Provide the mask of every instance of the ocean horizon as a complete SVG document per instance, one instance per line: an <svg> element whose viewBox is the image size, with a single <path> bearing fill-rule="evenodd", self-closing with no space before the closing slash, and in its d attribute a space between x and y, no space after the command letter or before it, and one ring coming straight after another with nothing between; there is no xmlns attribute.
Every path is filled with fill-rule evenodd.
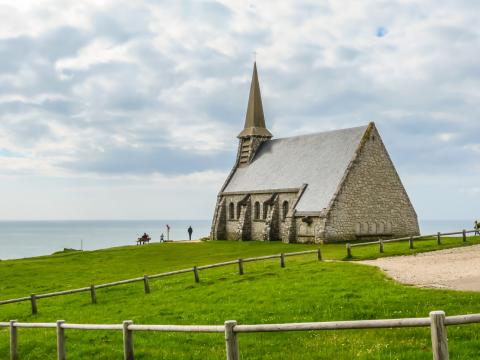
<svg viewBox="0 0 480 360"><path fill-rule="evenodd" d="M170 240L175 241L188 240L187 228L191 225L193 229L192 240L199 239L208 236L210 232L211 220L41 220L29 221L18 220L14 221L0 221L0 260L21 258L48 255L66 248L85 250L94 250L119 246L136 245L136 239L145 232L151 236L152 242L159 242L162 233L167 240L166 224L170 225ZM455 231L472 228L473 220L424 220L420 222L421 233L426 234Z"/></svg>

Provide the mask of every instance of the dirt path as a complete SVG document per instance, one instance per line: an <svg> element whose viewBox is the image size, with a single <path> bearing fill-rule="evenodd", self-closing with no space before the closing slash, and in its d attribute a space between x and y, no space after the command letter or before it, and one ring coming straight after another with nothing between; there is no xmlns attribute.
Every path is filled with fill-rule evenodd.
<svg viewBox="0 0 480 360"><path fill-rule="evenodd" d="M441 250L437 251L422 253L415 255L380 258L375 260L359 261L361 263L376 266L383 270L391 277L402 283L415 285L423 287L446 288L458 290L465 290L480 291L480 245L474 245L465 247Z"/></svg>

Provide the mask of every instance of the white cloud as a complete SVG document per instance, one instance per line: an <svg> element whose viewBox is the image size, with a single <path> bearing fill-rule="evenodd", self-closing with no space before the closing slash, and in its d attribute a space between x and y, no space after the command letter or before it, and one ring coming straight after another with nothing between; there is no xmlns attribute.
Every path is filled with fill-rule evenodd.
<svg viewBox="0 0 480 360"><path fill-rule="evenodd" d="M243 124L253 55L256 50L267 122L277 137L356 125L376 121L402 177L407 183L422 216L434 218L437 211L427 205L448 187L438 179L448 175L451 187L457 181L466 181L462 189L476 188L464 175L480 176L478 135L480 131L478 102L480 98L478 54L480 35L477 27L480 4L469 1L340 1L328 2L283 0L272 3L236 0L171 2L125 1L66 1L54 0L13 2L0 0L0 149L14 155L6 156L0 151L0 175L56 177L88 177L106 186L100 179L138 174L143 177L176 177L175 181L162 183L161 188L180 184L192 190L195 183L181 177L212 172L222 178L236 150L236 136ZM208 196L214 198L217 187L211 187ZM474 211L471 201L464 209ZM464 203L470 200L459 195Z"/></svg>
<svg viewBox="0 0 480 360"><path fill-rule="evenodd" d="M15 37L24 35L35 36L52 29L63 26L70 26L88 29L91 25L91 20L96 12L110 8L115 1L97 0L68 1L50 0L23 0L15 2L8 0L0 0L0 17L2 21L0 28L0 38L4 38Z"/></svg>
<svg viewBox="0 0 480 360"><path fill-rule="evenodd" d="M448 142L454 138L455 134L451 133L441 133L437 135L440 140L444 142Z"/></svg>
<svg viewBox="0 0 480 360"><path fill-rule="evenodd" d="M129 53L130 45L129 43L118 45L107 39L100 38L95 40L87 46L79 50L77 56L72 58L60 58L55 64L55 68L61 73L67 70L88 70L92 65L101 64L107 64L113 62L134 62Z"/></svg>
<svg viewBox="0 0 480 360"><path fill-rule="evenodd" d="M476 143L478 144L474 144L466 145L465 147L466 149L471 151L477 154L480 154L480 143Z"/></svg>

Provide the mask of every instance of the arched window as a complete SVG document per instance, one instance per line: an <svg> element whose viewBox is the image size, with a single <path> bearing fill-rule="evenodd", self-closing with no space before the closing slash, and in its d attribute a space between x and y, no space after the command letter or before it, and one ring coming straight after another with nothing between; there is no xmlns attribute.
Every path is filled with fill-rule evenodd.
<svg viewBox="0 0 480 360"><path fill-rule="evenodd" d="M285 219L288 213L289 208L289 204L288 201L284 201L282 205L282 218Z"/></svg>
<svg viewBox="0 0 480 360"><path fill-rule="evenodd" d="M361 234L361 223L359 222L355 224L355 234L357 235Z"/></svg>
<svg viewBox="0 0 480 360"><path fill-rule="evenodd" d="M235 207L233 202L232 201L229 205L229 219L233 220L234 218L235 220Z"/></svg>
<svg viewBox="0 0 480 360"><path fill-rule="evenodd" d="M385 232L388 234L391 234L392 232L392 223L388 221L386 224L385 228Z"/></svg>
<svg viewBox="0 0 480 360"><path fill-rule="evenodd" d="M266 219L267 217L269 207L268 205L264 203L263 206L263 219Z"/></svg>
<svg viewBox="0 0 480 360"><path fill-rule="evenodd" d="M385 232L385 225L383 221L380 221L377 228L377 233L380 234L384 234Z"/></svg>
<svg viewBox="0 0 480 360"><path fill-rule="evenodd" d="M368 234L369 230L369 224L365 222L363 223L362 224L362 229L361 233L364 234Z"/></svg>
<svg viewBox="0 0 480 360"><path fill-rule="evenodd" d="M237 219L239 219L241 214L241 204L239 203L237 203Z"/></svg>
<svg viewBox="0 0 480 360"><path fill-rule="evenodd" d="M260 204L257 200L257 202L255 202L254 207L254 218L255 220L259 220L260 218Z"/></svg>

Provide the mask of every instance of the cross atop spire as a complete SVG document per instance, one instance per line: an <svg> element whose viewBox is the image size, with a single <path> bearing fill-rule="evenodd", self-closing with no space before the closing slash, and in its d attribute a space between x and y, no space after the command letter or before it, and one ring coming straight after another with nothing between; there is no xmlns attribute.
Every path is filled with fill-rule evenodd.
<svg viewBox="0 0 480 360"><path fill-rule="evenodd" d="M273 135L266 129L262 103L257 71L256 62L254 62L254 66L249 96L248 104L245 121L245 125L243 131L237 136L240 138L244 138L254 136L269 138Z"/></svg>

